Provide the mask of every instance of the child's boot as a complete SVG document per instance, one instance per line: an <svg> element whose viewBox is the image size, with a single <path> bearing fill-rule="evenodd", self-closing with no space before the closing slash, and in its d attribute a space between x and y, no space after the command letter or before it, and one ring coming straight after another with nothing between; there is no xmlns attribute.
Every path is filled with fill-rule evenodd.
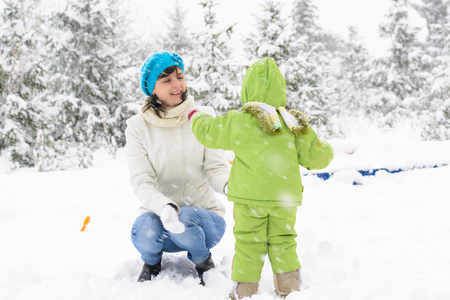
<svg viewBox="0 0 450 300"><path fill-rule="evenodd" d="M241 299L246 297L250 297L256 294L258 290L259 286L259 282L253 282L249 283L241 282L233 282L233 289L229 296L230 296L230 299L234 300Z"/></svg>
<svg viewBox="0 0 450 300"><path fill-rule="evenodd" d="M294 291L300 291L301 278L300 274L300 270L295 270L289 272L283 273L279 273L274 275L274 281L275 289L278 294L283 297L285 297L289 294Z"/></svg>

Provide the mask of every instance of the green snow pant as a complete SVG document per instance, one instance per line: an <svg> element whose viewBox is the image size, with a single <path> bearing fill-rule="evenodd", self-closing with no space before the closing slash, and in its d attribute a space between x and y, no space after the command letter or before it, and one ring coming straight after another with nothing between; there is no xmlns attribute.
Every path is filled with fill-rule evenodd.
<svg viewBox="0 0 450 300"><path fill-rule="evenodd" d="M238 203L234 202L234 217L235 221L234 234L236 242L235 247L235 254L232 266L232 280L236 282L259 282L266 254L268 254L272 269L274 274L288 272L302 268L301 267L296 250L297 244L295 240L297 236L294 228L296 220L297 207L269 206L263 207Z"/></svg>

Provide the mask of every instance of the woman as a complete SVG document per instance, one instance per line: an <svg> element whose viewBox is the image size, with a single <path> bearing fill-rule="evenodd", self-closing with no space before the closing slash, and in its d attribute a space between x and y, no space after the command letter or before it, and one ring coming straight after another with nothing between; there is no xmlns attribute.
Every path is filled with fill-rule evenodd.
<svg viewBox="0 0 450 300"><path fill-rule="evenodd" d="M176 53L158 52L148 57L141 70L141 88L148 97L141 112L127 120L126 136L130 178L133 189L141 203L140 214L133 226L131 235L133 244L141 254L144 265L138 281L147 281L160 273L163 252L174 252L187 251L188 259L194 263L202 285L204 285L203 273L215 266L209 250L220 241L225 231L225 208L215 192L223 193L228 180L229 170L222 150L214 150L206 148L195 139L184 113L194 106L193 98L188 96L184 75L184 62Z"/></svg>

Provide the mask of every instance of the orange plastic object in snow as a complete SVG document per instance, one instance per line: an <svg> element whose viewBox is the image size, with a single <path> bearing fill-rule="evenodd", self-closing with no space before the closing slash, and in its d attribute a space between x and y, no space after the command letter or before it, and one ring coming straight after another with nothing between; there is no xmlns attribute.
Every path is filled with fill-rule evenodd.
<svg viewBox="0 0 450 300"><path fill-rule="evenodd" d="M90 216L87 216L84 221L83 225L80 231L85 231L86 226L87 226L90 221Z"/></svg>

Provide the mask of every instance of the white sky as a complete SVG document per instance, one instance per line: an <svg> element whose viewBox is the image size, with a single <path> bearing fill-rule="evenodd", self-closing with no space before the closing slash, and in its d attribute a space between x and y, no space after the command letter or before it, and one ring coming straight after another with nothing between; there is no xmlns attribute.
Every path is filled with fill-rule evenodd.
<svg viewBox="0 0 450 300"><path fill-rule="evenodd" d="M347 38L347 30L348 26L352 25L358 28L361 38L371 53L377 56L383 54L387 47L387 42L379 37L379 26L387 11L389 0L363 1L365 0L313 0L314 5L318 8L319 25L328 32L332 32ZM224 25L230 25L237 23L235 27L235 34L234 38L241 40L240 34L245 34L253 29L253 25L255 21L254 14L258 14L261 5L265 0L220 0L216 10L217 17L220 23ZM165 10L168 10L175 5L175 0L160 1L138 0L141 4L136 6L140 14L147 12L149 13L149 18L141 18L140 22L147 24L142 26L148 29L150 23L157 24L161 21L161 16L166 14ZM195 28L200 28L203 24L203 12L202 7L198 4L201 0L178 0L186 10L186 24ZM285 0L286 15L293 0Z"/></svg>
<svg viewBox="0 0 450 300"><path fill-rule="evenodd" d="M364 43L372 54L378 56L383 55L389 46L387 41L379 37L379 26L387 12L390 0L313 0L319 16L318 24L328 32L338 34L347 40L348 28L351 24L357 28ZM225 26L235 24L234 43L233 47L239 47L242 40L242 36L254 30L255 15L261 11L260 4L264 3L264 0L219 0L215 11L219 22ZM164 22L163 17L167 16L167 11L174 7L176 0L129 0L122 2L123 7L131 12L136 24L134 30L146 38L151 38L153 34L159 34ZM186 25L195 30L200 30L204 24L203 19L204 11L198 3L203 0L177 0L186 11ZM64 1L58 0L41 0L41 4L48 5L65 7ZM284 0L284 9L287 18L293 0ZM423 22L416 17L414 22L418 23ZM4 3L0 2L0 8ZM414 2L419 0L410 0Z"/></svg>

